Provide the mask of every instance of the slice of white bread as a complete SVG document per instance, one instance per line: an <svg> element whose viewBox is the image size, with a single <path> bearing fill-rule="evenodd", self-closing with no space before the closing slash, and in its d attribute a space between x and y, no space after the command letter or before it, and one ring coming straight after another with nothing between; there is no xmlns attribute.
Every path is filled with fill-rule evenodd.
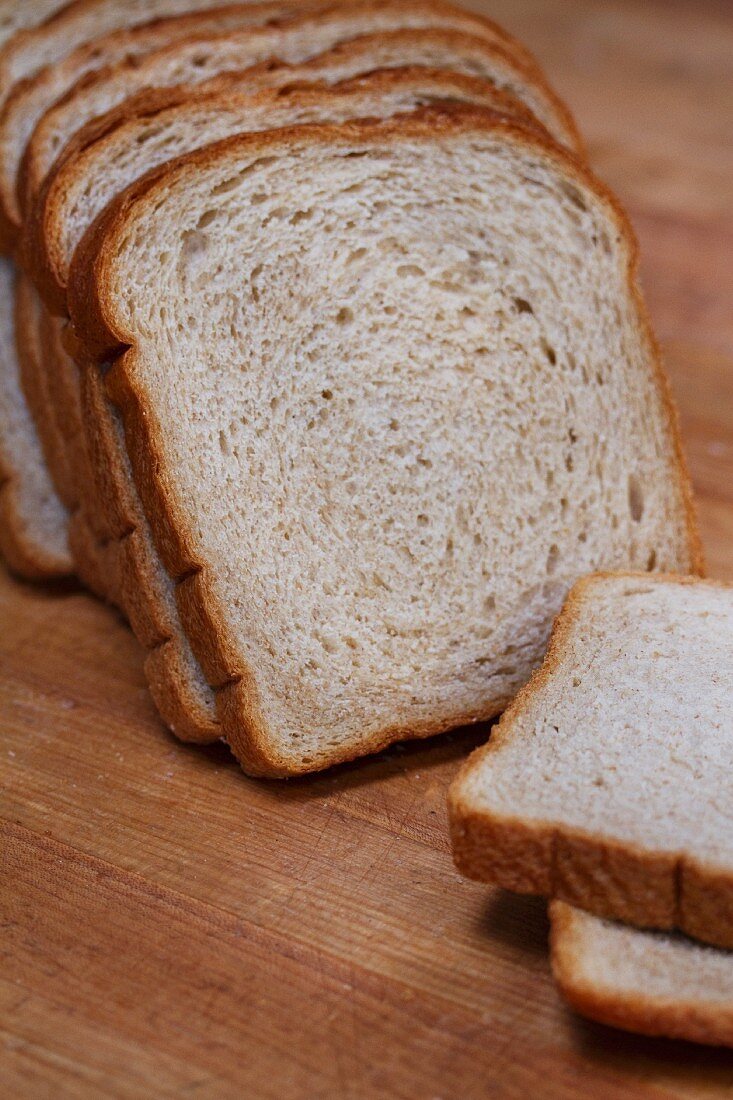
<svg viewBox="0 0 733 1100"><path fill-rule="evenodd" d="M646 1035L688 1040L711 1045L733 1046L733 954L673 933L643 931L600 918L556 900L550 904L552 970L560 991L577 1012L601 1023Z"/></svg>
<svg viewBox="0 0 733 1100"><path fill-rule="evenodd" d="M347 118L362 115L387 117L433 101L465 101L500 106L526 119L527 111L482 80L448 72L417 69L384 71L332 89L302 87L295 91L209 96L158 113L151 119L133 120L93 146L99 155L83 167L87 178L97 179L120 169L118 155L123 153L122 165L134 180L165 156L198 146L214 136L317 120ZM127 613L139 639L148 649L157 649L161 640L180 635L180 624L170 615L171 586L152 548L139 501L131 482L115 419L107 409L95 376L87 371L85 382L86 453L94 459L86 464L97 488L96 497L106 515L108 546L117 541L122 557L118 567L109 571L119 582L118 603ZM175 728L189 739L205 740L219 733L210 723L191 722L184 728L178 706ZM166 666L157 654L152 669L156 679L150 683L158 700L164 691ZM80 573L87 575L88 540L77 544L75 524L72 545L80 554ZM191 664L196 678L189 695L195 699L201 673ZM181 671L175 667L175 699L180 697ZM82 480L84 500L89 501L90 485ZM134 169L128 153L136 153ZM147 133L149 143L139 140Z"/></svg>
<svg viewBox="0 0 733 1100"><path fill-rule="evenodd" d="M56 20L34 32L35 50L23 52L26 79L7 94L0 117L0 203L6 239L18 230L21 218L17 195L18 173L25 147L41 115L80 77L128 57L134 65L142 55L176 41L189 41L194 52L207 49L203 35L212 35L210 46L215 52L224 53L248 27L262 26L290 13L298 24L312 11L320 11L333 22L338 12L342 22L352 21L355 36L363 23L367 29L395 26L407 27L444 26L466 30L524 57L528 52L488 19L441 0L358 0L334 5L326 0L274 0L270 2L221 5L193 0L184 5L178 0L148 0L148 21L157 15L178 15L187 9L217 9L161 22L132 32L126 29L147 21L127 15L130 4L111 7L107 0L86 0L86 9L100 9L91 24L87 15L59 33ZM141 73L139 87L154 86L161 82L154 74ZM12 42L0 58L0 69L8 68ZM51 52L44 68L39 60L39 48ZM180 78L167 76L163 83L181 83ZM346 36L342 31L333 41ZM242 66L236 62L229 68Z"/></svg>
<svg viewBox="0 0 733 1100"><path fill-rule="evenodd" d="M28 580L63 577L73 572L68 543L68 516L56 493L43 460L40 440L21 386L18 360L15 349L15 334L13 309L15 274L13 263L0 256L0 552L9 568Z"/></svg>
<svg viewBox="0 0 733 1100"><path fill-rule="evenodd" d="M733 587L686 578L651 578L622 575L585 578L574 588L556 625L545 664L500 722L488 746L474 755L456 781L450 797L454 852L459 867L467 874L514 889L558 898L593 912L642 927L673 928L722 947L733 947L733 842L728 828L730 777L733 760ZM630 503L634 509L640 493L632 481Z"/></svg>
<svg viewBox="0 0 733 1100"><path fill-rule="evenodd" d="M220 32L210 39L192 38L182 56L176 53L175 43L165 52L162 70L130 60L113 86L115 103L131 91L129 80L135 78L138 88L158 79L175 83L186 78L191 85L214 73L268 57L276 47L292 58L308 57L345 36L361 31L394 27L405 28L438 27L470 29L487 47L496 43L494 65L510 71L533 87L529 73L541 73L531 62L522 68L513 58L527 52L488 20L436 0L370 0L347 5L298 5L299 13L314 7L324 10L312 23L305 14L284 25L265 30L253 39L245 32L238 34ZM232 27L235 18L249 26L281 12L283 4L248 5L197 17L189 16L179 22L169 20L128 33L121 32L83 46L68 61L45 68L33 79L22 82L12 93L0 118L0 147L5 148L0 167L6 167L7 195L14 194L17 165L25 139L44 104L53 99L80 69L87 72L105 60L126 52L136 57L141 50L160 43L161 37L187 34L204 20ZM76 22L65 23L62 35L57 25L37 31L35 59L46 55L41 48L46 35L49 56L71 46L93 26L97 29L103 24L89 21L89 9L101 7L89 0L78 8ZM24 475L19 452L4 447L14 481L20 481ZM6 239L12 239L17 230L17 210L8 210ZM105 571L94 564L93 575L84 574L98 592ZM82 545L91 548L90 532L78 523ZM555 109L552 92L540 89L537 94ZM101 5L114 26L121 17ZM568 114L561 104L556 108L559 115ZM201 54L207 42L210 48L208 57ZM84 119L74 114L77 126ZM54 410L48 409L48 417L53 420ZM32 56L23 54L30 66ZM94 100L97 109L102 105L98 98ZM49 430L42 430L44 440Z"/></svg>
<svg viewBox="0 0 733 1100"><path fill-rule="evenodd" d="M234 138L186 157L117 200L79 246L72 269L69 302L77 340L90 358L114 359L105 386L121 412L133 471L194 652L216 694L223 733L249 771L267 774L297 774L372 751L397 738L422 736L497 713L525 680L543 652L552 619L572 581L601 562L695 569L698 547L672 413L634 280L635 248L624 216L582 165L549 141L483 111L425 108L415 120L304 127ZM646 492L644 508L630 507L627 486L632 476Z"/></svg>

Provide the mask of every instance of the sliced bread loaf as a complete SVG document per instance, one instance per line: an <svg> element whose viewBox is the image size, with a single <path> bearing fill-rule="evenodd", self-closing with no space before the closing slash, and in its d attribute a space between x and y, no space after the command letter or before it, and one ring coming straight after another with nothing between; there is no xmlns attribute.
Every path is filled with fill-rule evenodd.
<svg viewBox="0 0 733 1100"><path fill-rule="evenodd" d="M689 1040L712 1045L733 1046L733 954L697 942L677 934L643 931L602 919L558 901L550 904L552 969L559 988L574 1009L595 1021L647 1035Z"/></svg>
<svg viewBox="0 0 733 1100"><path fill-rule="evenodd" d="M385 71L332 90L300 88L296 91L208 96L158 113L152 118L133 120L91 146L86 154L97 153L82 167L86 179L116 177L118 190L166 158L218 136L300 122L367 116L388 117L432 101L467 101L516 110L519 117L527 117L524 109L480 79L444 72L416 69ZM119 540L121 563L109 573L121 586L109 594L126 612L142 643L152 649L181 633L180 624L170 613L170 584L152 548L138 496L131 484L115 418L106 409L95 375L88 373L85 386L86 414L83 418L87 445L81 449L79 503L88 514L90 499L97 502L103 517L101 529L108 546ZM159 697L165 685L165 666L158 655L154 668L156 675L155 692ZM81 527L80 570L86 574L90 540ZM195 679L189 692L194 698L201 674L192 664ZM213 730L209 722L197 739L207 739ZM76 548L80 526L76 518L72 548ZM175 685L181 686L180 660L175 669ZM186 732L190 740L198 725L190 722ZM182 729L180 707L175 728ZM140 537L131 542L133 531ZM186 645L180 639L178 651Z"/></svg>
<svg viewBox="0 0 733 1100"><path fill-rule="evenodd" d="M541 670L502 719L488 746L474 754L450 792L453 841L457 863L467 874L517 890L560 898L593 912L644 927L675 928L719 946L733 946L733 847L728 829L733 741L733 588L689 579L619 575L586 579L573 590L555 628L551 647ZM649 505L648 493L635 478L629 482L629 507L637 513Z"/></svg>
<svg viewBox="0 0 733 1100"><path fill-rule="evenodd" d="M304 127L234 138L191 155L124 194L83 241L72 266L70 305L77 338L90 357L116 358L105 383L121 414L134 474L193 649L216 693L223 732L248 770L271 775L306 771L373 750L399 737L426 735L497 713L538 662L554 615L571 581L600 561L646 563L688 570L697 566L697 543L668 400L633 279L635 255L624 217L580 164L532 132L483 112L427 108L413 121ZM630 508L627 486L631 476L646 490L644 508Z"/></svg>

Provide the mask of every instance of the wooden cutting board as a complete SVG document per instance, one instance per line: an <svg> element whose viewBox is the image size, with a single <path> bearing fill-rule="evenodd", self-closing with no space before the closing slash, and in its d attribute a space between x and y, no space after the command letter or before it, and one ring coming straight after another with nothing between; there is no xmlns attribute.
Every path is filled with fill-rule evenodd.
<svg viewBox="0 0 733 1100"><path fill-rule="evenodd" d="M733 1054L629 1036L574 1019L557 998L548 969L545 906L462 881L450 865L444 795L458 764L487 731L459 733L304 781L281 784L247 780L222 748L199 751L176 743L159 724L144 686L139 648L115 615L80 592L36 589L0 577L0 1032L0 1095L7 1098L164 1096L308 1098L640 1097L733 1095ZM594 164L626 200L642 241L644 286L676 387L712 575L733 580L733 8L724 0L495 0L484 8L527 40L580 117Z"/></svg>

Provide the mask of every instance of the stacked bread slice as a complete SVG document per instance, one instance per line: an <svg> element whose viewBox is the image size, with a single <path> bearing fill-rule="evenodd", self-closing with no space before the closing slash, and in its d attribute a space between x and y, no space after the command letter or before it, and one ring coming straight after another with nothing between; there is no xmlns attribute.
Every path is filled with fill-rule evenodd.
<svg viewBox="0 0 733 1100"><path fill-rule="evenodd" d="M561 989L583 1011L601 1020L654 1033L733 1045L733 846L729 832L731 771L733 759L733 587L686 578L617 574L587 578L574 587L556 624L544 664L506 712L488 744L469 761L451 789L452 844L459 868L472 878L556 899L551 906L553 963Z"/></svg>
<svg viewBox="0 0 733 1100"><path fill-rule="evenodd" d="M248 773L275 776L299 774L372 752L400 738L421 737L493 717L509 703L542 659L553 619L575 580L600 568L695 573L702 564L675 416L636 281L636 244L619 204L590 173L573 119L526 48L490 21L440 0L272 0L263 4L196 0L76 0L66 6L35 4L38 26L28 26L28 4L6 5L18 24L0 52L0 229L6 256L0 263L0 547L11 569L32 580L74 574L125 614L146 652L146 676L162 718L181 738L202 743L224 737Z"/></svg>

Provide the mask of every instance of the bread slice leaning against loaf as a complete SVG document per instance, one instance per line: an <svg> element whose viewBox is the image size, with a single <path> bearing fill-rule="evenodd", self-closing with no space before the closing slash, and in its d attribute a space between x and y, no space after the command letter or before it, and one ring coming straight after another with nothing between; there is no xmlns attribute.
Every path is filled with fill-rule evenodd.
<svg viewBox="0 0 733 1100"><path fill-rule="evenodd" d="M601 1023L646 1035L688 1040L711 1045L733 1046L733 954L673 933L643 931L615 922L604 920L559 901L550 904L552 972L562 993L577 1012Z"/></svg>
<svg viewBox="0 0 733 1100"><path fill-rule="evenodd" d="M668 399L633 279L635 256L626 221L583 166L546 139L483 110L426 108L415 119L304 127L237 137L191 155L123 195L84 239L73 264L68 298L76 337L89 359L112 363L105 385L121 413L132 469L193 650L214 690L224 735L246 768L258 774L296 774L372 751L398 738L422 736L495 714L525 681L544 649L551 622L571 582L594 562L658 562L666 568L695 568L698 547ZM647 492L642 513L628 503L631 477Z"/></svg>
<svg viewBox="0 0 733 1100"><path fill-rule="evenodd" d="M92 146L83 170L86 179L112 178L120 189L166 158L189 147L195 148L211 138L294 123L365 116L388 117L432 101L463 101L503 106L526 118L525 109L500 94L486 81L447 72L412 69L381 72L343 87L300 88L296 91L211 96L186 102L147 119L134 120ZM171 606L170 584L147 533L147 525L130 477L116 416L107 404L98 376L86 371L82 415L91 461L88 465L108 527L108 547L119 546L119 559L111 571L119 584L118 599L143 645L152 652L146 666L151 688L165 721L185 739L204 741L220 735L217 723L201 718L207 713L199 703L185 722L181 696L186 683L181 655L185 639L172 646L172 641L181 635L180 623ZM199 668L190 659L187 664L194 681L188 686L188 699L200 699L202 686ZM79 554L83 549L75 527L73 546ZM90 485L84 486L84 497L88 500ZM170 653L177 657L171 668ZM89 567L81 562L84 575Z"/></svg>
<svg viewBox="0 0 733 1100"><path fill-rule="evenodd" d="M573 590L557 623L545 664L500 722L488 746L476 753L454 783L450 798L454 852L459 867L471 876L514 889L559 898L600 915L645 927L676 929L721 947L733 947L733 844L728 826L730 776L733 765L733 587L688 579L621 575L587 578Z"/></svg>

